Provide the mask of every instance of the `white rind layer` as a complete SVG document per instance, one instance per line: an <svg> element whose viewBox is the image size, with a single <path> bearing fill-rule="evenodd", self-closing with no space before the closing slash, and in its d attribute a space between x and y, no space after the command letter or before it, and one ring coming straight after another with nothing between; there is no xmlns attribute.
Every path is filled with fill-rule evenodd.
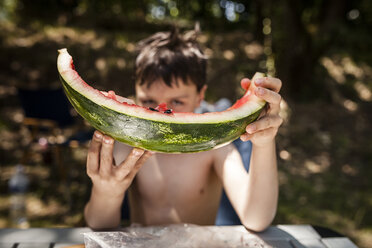
<svg viewBox="0 0 372 248"><path fill-rule="evenodd" d="M201 114L193 113L175 113L171 115L153 111L151 111L146 108L135 105L124 104L104 96L101 92L88 85L78 74L72 67L72 58L67 51L67 49L59 49L59 55L57 61L58 70L64 81L70 85L75 90L97 104L113 110L117 112L140 118L170 123L218 123L237 120L248 116L257 111L265 105L265 101L253 95L249 101L245 103L237 109L231 109L220 112L213 112Z"/></svg>

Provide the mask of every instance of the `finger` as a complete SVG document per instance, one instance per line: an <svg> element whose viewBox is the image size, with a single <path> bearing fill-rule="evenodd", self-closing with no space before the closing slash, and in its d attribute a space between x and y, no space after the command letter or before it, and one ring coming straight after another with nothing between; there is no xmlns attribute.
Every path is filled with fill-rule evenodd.
<svg viewBox="0 0 372 248"><path fill-rule="evenodd" d="M145 152L143 149L135 148L133 148L131 152L128 156L117 168L117 175L122 178L126 177L133 169L137 162Z"/></svg>
<svg viewBox="0 0 372 248"><path fill-rule="evenodd" d="M283 120L280 116L276 115L272 115L274 116L266 116L252 123L246 127L246 131L248 134L252 134L266 129L273 128L273 127L277 128L282 124Z"/></svg>
<svg viewBox="0 0 372 248"><path fill-rule="evenodd" d="M252 135L251 139L261 138L270 137L275 137L276 133L277 133L278 129L277 127L270 127L272 128L265 129L257 132L253 134Z"/></svg>
<svg viewBox="0 0 372 248"><path fill-rule="evenodd" d="M273 91L269 89L260 87L257 87L255 90L255 95L261 98L270 104L275 104L279 105L281 101L281 95L276 92Z"/></svg>
<svg viewBox="0 0 372 248"><path fill-rule="evenodd" d="M86 164L87 170L87 174L90 175L94 173L97 173L99 168L100 152L101 147L102 143L102 139L103 135L99 131L95 131L91 141L90 146L88 151L87 160L87 166Z"/></svg>
<svg viewBox="0 0 372 248"><path fill-rule="evenodd" d="M280 104L270 104L268 105L267 114L274 115L278 115L280 111Z"/></svg>
<svg viewBox="0 0 372 248"><path fill-rule="evenodd" d="M104 137L103 135L103 140L101 150L100 162L100 166L99 171L102 176L106 176L107 178L110 174L113 166L113 156L114 142L113 138L110 137L105 135Z"/></svg>
<svg viewBox="0 0 372 248"><path fill-rule="evenodd" d="M245 133L241 135L240 138L243 142L245 142L251 139L253 135L248 133Z"/></svg>
<svg viewBox="0 0 372 248"><path fill-rule="evenodd" d="M247 78L243 78L240 83L242 88L245 90L247 90L249 88L251 81L251 80Z"/></svg>
<svg viewBox="0 0 372 248"><path fill-rule="evenodd" d="M273 91L278 93L280 90L282 86L282 83L280 79L276 78L266 77L262 77L264 78L258 78L254 80L255 85L261 87L267 88L273 90Z"/></svg>
<svg viewBox="0 0 372 248"><path fill-rule="evenodd" d="M139 170L144 164L154 153L149 151L146 151L137 162L134 167L132 171L129 173L128 177L131 181L132 180Z"/></svg>
<svg viewBox="0 0 372 248"><path fill-rule="evenodd" d="M146 150L140 159L137 163L143 163L149 158L153 155L155 154L155 152Z"/></svg>

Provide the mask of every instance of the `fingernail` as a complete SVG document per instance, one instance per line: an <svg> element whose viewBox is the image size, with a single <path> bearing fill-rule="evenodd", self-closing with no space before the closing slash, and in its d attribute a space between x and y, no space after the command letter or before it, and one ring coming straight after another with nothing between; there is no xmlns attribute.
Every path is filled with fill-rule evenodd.
<svg viewBox="0 0 372 248"><path fill-rule="evenodd" d="M102 135L100 133L96 132L95 131L94 135L97 139L101 139L102 137Z"/></svg>
<svg viewBox="0 0 372 248"><path fill-rule="evenodd" d="M259 78L255 80L255 84L257 85L261 85L263 83L264 79L265 78Z"/></svg>
<svg viewBox="0 0 372 248"><path fill-rule="evenodd" d="M133 152L133 153L135 156L139 156L142 155L143 151L138 149L134 149Z"/></svg>
<svg viewBox="0 0 372 248"><path fill-rule="evenodd" d="M255 125L251 125L247 127L247 131L248 133L252 133L256 130L256 126Z"/></svg>
<svg viewBox="0 0 372 248"><path fill-rule="evenodd" d="M106 137L104 139L104 143L108 144L112 144L113 143L113 139Z"/></svg>

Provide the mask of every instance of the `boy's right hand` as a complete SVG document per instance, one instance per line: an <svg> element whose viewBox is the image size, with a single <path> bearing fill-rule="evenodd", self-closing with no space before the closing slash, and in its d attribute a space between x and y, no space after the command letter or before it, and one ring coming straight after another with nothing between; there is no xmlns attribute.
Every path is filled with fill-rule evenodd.
<svg viewBox="0 0 372 248"><path fill-rule="evenodd" d="M149 151L147 151L137 148L133 148L132 150L125 160L120 165L115 165L113 155L114 143L114 139L99 132L100 131L95 131L88 153L87 160L87 174L91 179L93 184L92 193L93 193L107 197L123 197L125 192L128 188L137 172L145 162L153 153Z"/></svg>

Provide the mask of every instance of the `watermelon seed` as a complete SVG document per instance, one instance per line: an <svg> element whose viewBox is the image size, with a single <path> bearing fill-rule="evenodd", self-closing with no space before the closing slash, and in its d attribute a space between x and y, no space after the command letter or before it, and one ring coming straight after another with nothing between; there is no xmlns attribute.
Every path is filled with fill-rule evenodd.
<svg viewBox="0 0 372 248"><path fill-rule="evenodd" d="M149 110L156 111L154 112L158 112L160 111L154 108L150 107L149 106Z"/></svg>
<svg viewBox="0 0 372 248"><path fill-rule="evenodd" d="M169 114L170 114L172 113L172 109L168 109L164 111L164 113Z"/></svg>

